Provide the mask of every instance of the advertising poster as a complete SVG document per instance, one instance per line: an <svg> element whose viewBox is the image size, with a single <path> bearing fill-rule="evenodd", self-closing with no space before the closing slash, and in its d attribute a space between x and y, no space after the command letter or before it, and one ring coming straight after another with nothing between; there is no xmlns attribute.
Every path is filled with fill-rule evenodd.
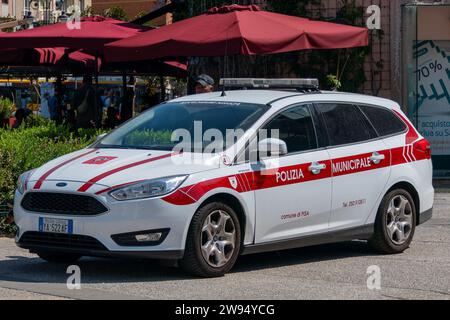
<svg viewBox="0 0 450 320"><path fill-rule="evenodd" d="M433 156L441 157L444 156L450 156L450 41L419 41L414 47L415 58L417 62L414 71L414 76L410 80L410 88L413 88L409 105L415 107L410 110L410 117L416 124L421 134L431 143ZM438 176L446 176L450 175L450 162L447 169L434 172Z"/></svg>

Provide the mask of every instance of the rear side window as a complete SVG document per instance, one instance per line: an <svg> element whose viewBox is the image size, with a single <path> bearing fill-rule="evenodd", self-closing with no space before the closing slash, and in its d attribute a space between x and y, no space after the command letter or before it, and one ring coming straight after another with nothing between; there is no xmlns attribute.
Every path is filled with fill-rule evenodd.
<svg viewBox="0 0 450 320"><path fill-rule="evenodd" d="M367 117L374 127L377 132L379 136L386 136L404 132L407 128L405 123L401 120L390 110L385 108L369 106L359 106L359 107Z"/></svg>
<svg viewBox="0 0 450 320"><path fill-rule="evenodd" d="M332 103L317 104L317 107L322 115L327 130L330 146L336 146L361 142L375 138L376 134L359 109L352 105Z"/></svg>

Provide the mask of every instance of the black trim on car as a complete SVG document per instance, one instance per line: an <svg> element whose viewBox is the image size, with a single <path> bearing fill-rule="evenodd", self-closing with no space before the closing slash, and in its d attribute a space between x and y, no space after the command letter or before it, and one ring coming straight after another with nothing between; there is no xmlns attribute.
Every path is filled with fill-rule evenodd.
<svg viewBox="0 0 450 320"><path fill-rule="evenodd" d="M314 103L311 103L309 106L314 122L316 132L316 136L318 143L318 147L319 149L328 147L330 143L329 144L329 139L325 123L321 114Z"/></svg>
<svg viewBox="0 0 450 320"><path fill-rule="evenodd" d="M433 215L433 208L432 208L428 210L419 214L419 218L417 222L417 225L419 225L423 224L431 219Z"/></svg>
<svg viewBox="0 0 450 320"><path fill-rule="evenodd" d="M359 227L329 232L320 235L306 236L285 240L275 241L245 246L243 250L242 255L284 250L305 247L325 244L343 242L354 240L367 240L374 234L374 224Z"/></svg>
<svg viewBox="0 0 450 320"><path fill-rule="evenodd" d="M51 241L44 242L32 241L24 241L24 237L27 233L26 231L21 237L17 243L17 246L24 249L28 249L30 253L47 252L68 253L77 254L82 256L99 257L129 258L134 259L149 259L176 260L181 259L184 255L184 250L176 250L134 251L127 250L123 251L113 251L109 250L97 240L93 238L92 239L98 242L99 246L93 246L89 248L85 246L78 246L67 241L65 243L61 242L52 244ZM70 235L77 237L86 237L88 236ZM49 235L45 233L42 233L44 238ZM35 231L32 236L36 236ZM59 238L54 234L51 235Z"/></svg>
<svg viewBox="0 0 450 320"><path fill-rule="evenodd" d="M282 97L278 98L267 103L268 106L273 106L271 105L277 102L281 101L285 99L301 96L305 95L303 94L305 93L296 93L298 94L289 95Z"/></svg>

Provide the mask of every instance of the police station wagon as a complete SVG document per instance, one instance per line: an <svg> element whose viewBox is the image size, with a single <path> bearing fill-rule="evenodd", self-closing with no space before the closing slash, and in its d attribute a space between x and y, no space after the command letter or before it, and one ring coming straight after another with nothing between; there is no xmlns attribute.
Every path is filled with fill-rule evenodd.
<svg viewBox="0 0 450 320"><path fill-rule="evenodd" d="M87 148L59 158L20 176L15 196L14 213L18 229L16 240L18 246L28 249L49 262L72 262L83 256L148 258L175 261L191 274L207 277L222 276L231 269L240 255L352 240L367 240L371 247L384 254L401 253L409 247L416 227L431 218L434 194L430 145L417 131L396 102L369 96L312 90L283 90L276 88L281 82L265 80L263 84L268 90L233 90L183 97L152 108L103 137ZM290 80L289 84L298 89L303 82Z"/></svg>

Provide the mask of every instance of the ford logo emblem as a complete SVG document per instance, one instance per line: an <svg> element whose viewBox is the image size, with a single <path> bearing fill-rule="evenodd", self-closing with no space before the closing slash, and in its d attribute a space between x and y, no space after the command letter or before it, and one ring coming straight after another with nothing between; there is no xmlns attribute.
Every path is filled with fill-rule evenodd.
<svg viewBox="0 0 450 320"><path fill-rule="evenodd" d="M59 183L57 183L56 186L59 187L66 187L67 185L67 183L61 182Z"/></svg>

